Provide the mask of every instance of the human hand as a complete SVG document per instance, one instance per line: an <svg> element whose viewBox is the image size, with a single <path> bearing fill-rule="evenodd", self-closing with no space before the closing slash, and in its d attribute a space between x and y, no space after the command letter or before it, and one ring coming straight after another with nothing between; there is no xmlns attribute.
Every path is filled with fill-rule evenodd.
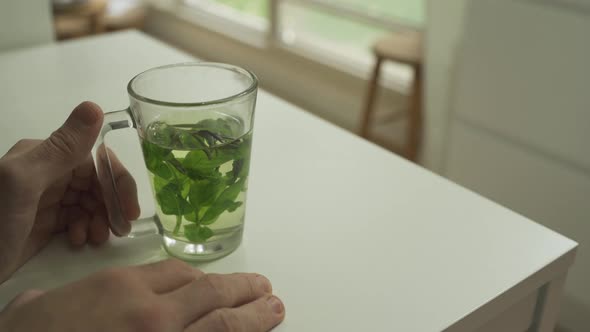
<svg viewBox="0 0 590 332"><path fill-rule="evenodd" d="M123 332L127 331L206 332L229 331L256 332L268 331L284 320L285 312L282 302L272 294L272 287L269 281L261 275L240 273L226 275L206 274L177 260L167 260L148 265L111 269L94 274L82 280L45 293L28 293L14 300L0 315L0 330L17 332L24 331L84 331L88 332L101 331Z"/></svg>
<svg viewBox="0 0 590 332"><path fill-rule="evenodd" d="M86 243L100 244L106 241L110 234L104 205L96 176L91 150L101 129L104 114L97 105L89 102L85 102L76 107L64 124L46 140L21 140L8 151L0 160L0 215L4 218L0 224L0 282L4 281L17 269L46 245L54 234L58 232L67 231L69 240L73 246L80 246ZM121 205L127 220L136 219L139 215L139 209L135 181L112 153L110 154L113 170L121 196Z"/></svg>

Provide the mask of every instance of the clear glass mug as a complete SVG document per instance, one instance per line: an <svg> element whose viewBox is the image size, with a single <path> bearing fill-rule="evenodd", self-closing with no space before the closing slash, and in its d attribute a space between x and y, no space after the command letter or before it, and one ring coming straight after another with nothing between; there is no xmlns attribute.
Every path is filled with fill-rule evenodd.
<svg viewBox="0 0 590 332"><path fill-rule="evenodd" d="M258 82L254 74L242 68L225 64L203 62L175 64L150 69L133 77L127 87L131 106L124 110L105 113L103 128L93 151L97 172L112 232L119 236L134 234L130 223L123 217L118 192L112 172L109 151L104 142L105 135L114 129L137 128L156 206L156 214L153 218L163 239L163 245L167 252L181 259L194 261L215 259L230 253L240 245L243 230L253 124Z"/></svg>

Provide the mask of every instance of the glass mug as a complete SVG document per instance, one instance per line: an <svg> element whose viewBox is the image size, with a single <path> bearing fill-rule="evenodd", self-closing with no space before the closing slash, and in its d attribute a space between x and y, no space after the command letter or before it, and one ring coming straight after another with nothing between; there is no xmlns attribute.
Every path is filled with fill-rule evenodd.
<svg viewBox="0 0 590 332"><path fill-rule="evenodd" d="M118 192L112 172L109 151L104 142L105 135L112 130L128 128L137 129L156 206L156 214L153 218L163 239L163 246L168 253L182 259L195 261L216 259L228 254L240 245L243 230L253 124L258 82L254 74L244 69L231 65L216 63L183 63L154 68L139 74L129 81L127 88L131 105L127 109L105 113L103 127L93 151L97 174L104 199L110 225L114 234L121 236L134 233L129 222L123 217Z"/></svg>

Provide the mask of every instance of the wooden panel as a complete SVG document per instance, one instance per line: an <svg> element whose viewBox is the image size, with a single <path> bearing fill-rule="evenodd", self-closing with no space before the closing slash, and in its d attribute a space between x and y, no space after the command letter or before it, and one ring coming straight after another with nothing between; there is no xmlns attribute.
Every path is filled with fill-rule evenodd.
<svg viewBox="0 0 590 332"><path fill-rule="evenodd" d="M587 90L590 85L590 45L589 41L590 25L590 7L576 6L554 3L550 6L544 1L510 1L482 0L472 2L468 12L463 47L460 53L454 111L458 117L541 151L552 158L566 161L590 174L590 111L590 94Z"/></svg>

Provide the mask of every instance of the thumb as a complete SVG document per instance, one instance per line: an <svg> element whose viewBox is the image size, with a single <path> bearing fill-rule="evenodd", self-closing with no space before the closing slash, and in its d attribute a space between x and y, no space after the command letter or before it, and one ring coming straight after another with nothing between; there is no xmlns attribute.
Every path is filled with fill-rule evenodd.
<svg viewBox="0 0 590 332"><path fill-rule="evenodd" d="M7 310L9 309L18 307L23 305L27 303L44 294L45 292L46 291L35 289L31 289L23 292L18 295L6 305L4 309Z"/></svg>
<svg viewBox="0 0 590 332"><path fill-rule="evenodd" d="M76 107L62 126L54 132L49 137L28 153L29 160L36 172L34 176L45 184L49 184L62 177L80 164L85 161L91 151L101 129L103 118L103 113L99 106L91 102L86 101Z"/></svg>

